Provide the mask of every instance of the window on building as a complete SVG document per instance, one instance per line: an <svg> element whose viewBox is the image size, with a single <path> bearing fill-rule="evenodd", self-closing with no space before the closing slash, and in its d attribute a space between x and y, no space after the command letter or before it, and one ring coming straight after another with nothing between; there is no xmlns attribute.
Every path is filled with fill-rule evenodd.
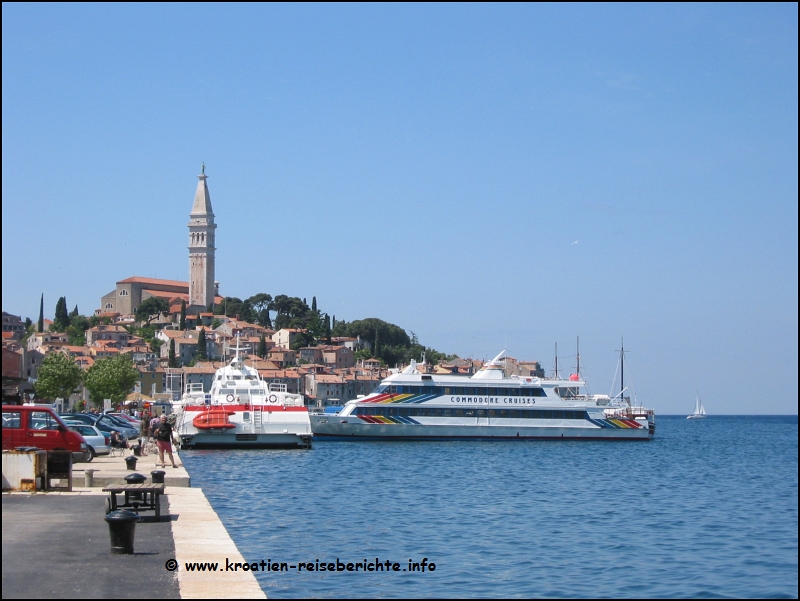
<svg viewBox="0 0 800 601"><path fill-rule="evenodd" d="M124 289L119 292L120 297L121 296L128 296L128 291Z"/></svg>

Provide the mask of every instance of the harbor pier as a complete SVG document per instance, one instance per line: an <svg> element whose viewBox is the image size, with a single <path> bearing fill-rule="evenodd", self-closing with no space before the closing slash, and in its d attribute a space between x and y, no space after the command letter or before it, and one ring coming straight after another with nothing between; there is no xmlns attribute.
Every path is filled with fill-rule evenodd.
<svg viewBox="0 0 800 601"><path fill-rule="evenodd" d="M2 498L3 598L163 598L266 598L254 575L246 571L225 571L225 564L245 561L201 489L190 487L190 477L184 467L156 467L157 454L137 458L135 471L128 469L125 459L131 455L128 451L125 456L97 457L93 462L73 465L73 488L71 492L4 492ZM102 488L125 484L125 476L136 473L146 476L148 484L153 470L164 471L165 492L160 498L161 518L157 521L152 513L142 512L143 521L135 526L134 553L130 555L111 555L108 526L104 520L107 494ZM187 564L211 564L218 563L217 570L186 570ZM88 478L84 471L90 469L94 471ZM173 453L180 464L179 454Z"/></svg>

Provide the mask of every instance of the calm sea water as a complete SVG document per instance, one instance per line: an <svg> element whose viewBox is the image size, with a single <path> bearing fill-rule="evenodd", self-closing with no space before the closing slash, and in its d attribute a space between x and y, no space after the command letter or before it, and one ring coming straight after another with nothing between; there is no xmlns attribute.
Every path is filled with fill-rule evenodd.
<svg viewBox="0 0 800 601"><path fill-rule="evenodd" d="M798 417L711 417L701 420L659 416L657 437L651 442L484 441L430 442L316 442L311 451L182 451L194 486L201 486L247 561L326 562L393 561L402 569L425 558L437 565L434 572L257 573L260 583L269 597L787 597L798 597Z"/></svg>

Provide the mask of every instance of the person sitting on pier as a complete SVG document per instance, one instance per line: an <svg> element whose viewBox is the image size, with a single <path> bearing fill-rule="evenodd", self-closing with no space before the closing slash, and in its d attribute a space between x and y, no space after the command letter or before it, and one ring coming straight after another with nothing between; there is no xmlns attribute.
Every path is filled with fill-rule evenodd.
<svg viewBox="0 0 800 601"><path fill-rule="evenodd" d="M112 449L127 449L128 445L127 440L116 431L111 432L110 442Z"/></svg>

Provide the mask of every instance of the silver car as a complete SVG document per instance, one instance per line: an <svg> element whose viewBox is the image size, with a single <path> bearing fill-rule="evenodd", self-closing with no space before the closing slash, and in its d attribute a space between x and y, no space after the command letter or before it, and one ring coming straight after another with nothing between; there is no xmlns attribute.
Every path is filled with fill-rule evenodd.
<svg viewBox="0 0 800 601"><path fill-rule="evenodd" d="M71 423L67 422L68 427L72 430L82 435L85 440L88 447L89 455L84 458L84 461L89 462L97 455L108 455L111 451L110 438L94 426L75 422Z"/></svg>

